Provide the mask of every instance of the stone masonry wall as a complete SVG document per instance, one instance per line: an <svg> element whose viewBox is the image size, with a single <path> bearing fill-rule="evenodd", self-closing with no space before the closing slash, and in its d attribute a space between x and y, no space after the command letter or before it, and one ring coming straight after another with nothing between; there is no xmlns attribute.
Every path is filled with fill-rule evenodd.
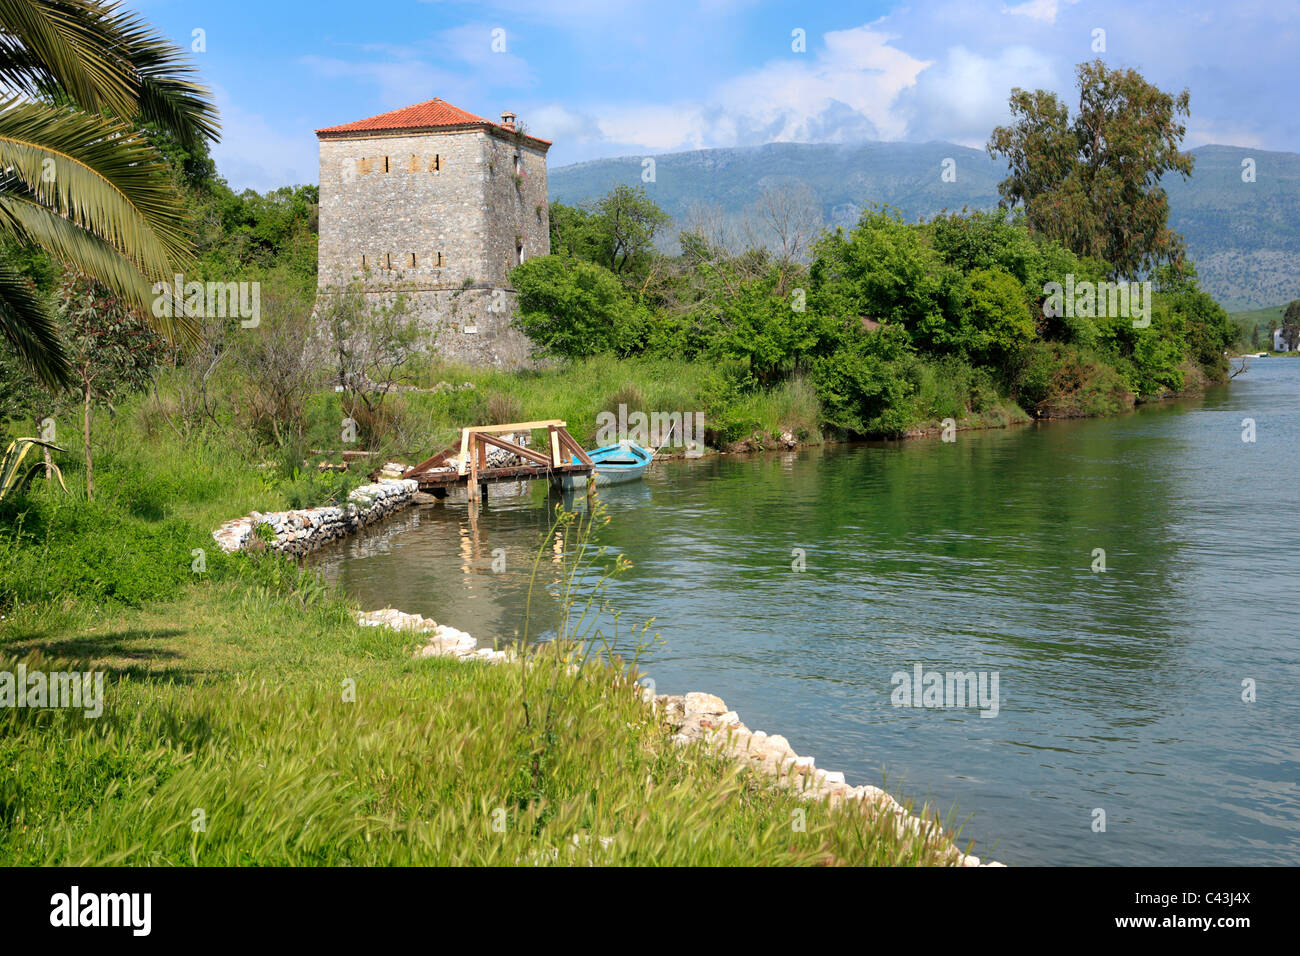
<svg viewBox="0 0 1300 956"><path fill-rule="evenodd" d="M261 524L269 527L272 539L265 541L265 548L281 554L302 555L374 522L411 503L418 488L417 482L410 480L385 480L353 489L346 505L268 513L254 512L247 516L229 521L213 532L213 536L223 551L232 552L246 549L256 540L264 540L257 536L256 528Z"/></svg>
<svg viewBox="0 0 1300 956"><path fill-rule="evenodd" d="M319 289L324 296L360 276L369 295L385 298L400 289L409 297L417 318L437 336L434 343L444 357L477 365L516 367L528 362L529 342L513 325L517 304L507 276L519 259L549 254L549 220L545 149L504 131L465 130L321 139L320 144L320 204Z"/></svg>
<svg viewBox="0 0 1300 956"><path fill-rule="evenodd" d="M355 276L364 276L368 287L416 286L455 287L465 281L482 281L488 268L483 239L487 229L483 184L483 133L474 131L320 140L320 230L318 283L322 288L344 286ZM410 265L410 254L416 254L415 266ZM366 256L364 273L361 257Z"/></svg>

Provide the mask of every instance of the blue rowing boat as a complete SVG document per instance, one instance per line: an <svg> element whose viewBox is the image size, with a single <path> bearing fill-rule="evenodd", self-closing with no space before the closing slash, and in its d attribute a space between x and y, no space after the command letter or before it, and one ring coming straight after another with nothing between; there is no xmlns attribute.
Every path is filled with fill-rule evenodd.
<svg viewBox="0 0 1300 956"><path fill-rule="evenodd" d="M587 452L596 467L591 477L597 487L634 481L643 477L655 454L631 441L624 441L617 444L603 447ZM563 478L563 486L567 489L586 486L587 476L566 474ZM574 456L574 464L579 462Z"/></svg>

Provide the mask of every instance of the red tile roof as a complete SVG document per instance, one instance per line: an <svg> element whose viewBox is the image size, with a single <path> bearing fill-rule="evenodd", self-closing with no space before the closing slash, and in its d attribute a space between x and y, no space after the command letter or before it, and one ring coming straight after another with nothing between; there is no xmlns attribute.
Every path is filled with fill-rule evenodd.
<svg viewBox="0 0 1300 956"><path fill-rule="evenodd" d="M454 106L438 98L346 124L316 130L318 135L363 132L420 130L447 127L484 126L513 134L508 128ZM524 133L525 137L550 146L550 141Z"/></svg>

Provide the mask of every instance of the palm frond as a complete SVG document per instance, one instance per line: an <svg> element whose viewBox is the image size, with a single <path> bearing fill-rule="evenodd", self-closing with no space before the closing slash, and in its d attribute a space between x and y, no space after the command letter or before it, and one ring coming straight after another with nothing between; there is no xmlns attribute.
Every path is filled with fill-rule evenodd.
<svg viewBox="0 0 1300 956"><path fill-rule="evenodd" d="M40 65L41 73L86 110L97 112L106 108L121 116L128 117L133 114L134 98L129 84L122 81L121 69L113 70L113 64L120 56L109 48L96 48L76 41L75 32L68 29L69 24L79 18L85 21L97 16L83 0L0 0L0 30L9 36Z"/></svg>
<svg viewBox="0 0 1300 956"><path fill-rule="evenodd" d="M178 47L140 17L115 3L109 4L85 0L45 0L49 7L58 10L52 19L79 50L108 52L102 70L103 80L112 87L122 86L130 92L139 112L121 115L124 120L154 123L168 130L184 143L192 143L201 138L218 139L220 130L216 111L209 99L209 91L192 79L198 74Z"/></svg>
<svg viewBox="0 0 1300 956"><path fill-rule="evenodd" d="M40 299L28 279L4 263L0 261L0 335L7 339L21 358L48 389L57 390L71 382L71 366L55 322L47 304Z"/></svg>
<svg viewBox="0 0 1300 956"><path fill-rule="evenodd" d="M194 342L199 332L198 323L178 308L175 316L165 313L160 316L153 314L153 304L156 298L152 282L115 248L103 240L44 208L30 198L0 191L0 233L6 233L18 242L40 245L75 270L93 276L128 307L143 317L149 325L172 342ZM171 276L161 277L170 283Z"/></svg>
<svg viewBox="0 0 1300 956"><path fill-rule="evenodd" d="M181 142L190 145L202 138L217 139L221 128L208 90L194 81L196 73L179 48L135 14L122 9L119 4L82 0L0 0L0 34L9 34L0 39L0 77L10 89L40 96L66 97L90 113L106 109L126 122L153 123L169 131ZM75 51L77 73L68 73L68 64L50 59L68 49ZM85 79L80 85L67 81L69 75ZM28 42L32 36L43 42Z"/></svg>
<svg viewBox="0 0 1300 956"><path fill-rule="evenodd" d="M187 220L181 199L173 187L161 157L139 133L114 120L8 99L0 99L0 166L6 179L0 183L9 193L24 187L40 204L113 245L147 276L161 279L192 258Z"/></svg>

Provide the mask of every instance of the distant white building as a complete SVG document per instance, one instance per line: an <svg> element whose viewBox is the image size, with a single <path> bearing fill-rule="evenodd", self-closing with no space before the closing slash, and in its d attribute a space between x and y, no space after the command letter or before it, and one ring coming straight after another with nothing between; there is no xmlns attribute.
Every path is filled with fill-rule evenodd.
<svg viewBox="0 0 1300 956"><path fill-rule="evenodd" d="M1273 350L1283 352L1290 351L1287 344L1282 328L1278 328L1273 333Z"/></svg>

